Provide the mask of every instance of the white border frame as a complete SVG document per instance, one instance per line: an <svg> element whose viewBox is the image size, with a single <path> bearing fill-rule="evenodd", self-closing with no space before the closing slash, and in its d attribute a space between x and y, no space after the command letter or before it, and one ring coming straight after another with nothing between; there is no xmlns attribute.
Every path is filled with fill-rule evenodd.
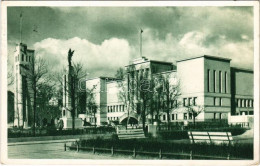
<svg viewBox="0 0 260 166"><path fill-rule="evenodd" d="M8 164L59 164L65 165L69 164L100 165L237 165L235 166L244 165L259 165L259 91L259 21L259 1L185 1L138 1L140 2L134 1L3 1L1 9L1 47L0 72L0 100L1 118L0 122L1 132L1 163ZM255 103L254 112L254 160L231 160L227 161L219 160L87 160L77 159L73 160L59 159L8 159L7 146L7 75L7 6L50 6L65 7L88 6L121 7L125 6L134 7L140 7L144 6L148 7L165 6L236 6L250 6L254 7L254 99Z"/></svg>

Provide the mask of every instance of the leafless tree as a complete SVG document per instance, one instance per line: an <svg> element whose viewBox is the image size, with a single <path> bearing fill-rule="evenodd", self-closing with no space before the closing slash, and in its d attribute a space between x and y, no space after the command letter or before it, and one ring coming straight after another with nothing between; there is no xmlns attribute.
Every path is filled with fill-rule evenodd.
<svg viewBox="0 0 260 166"><path fill-rule="evenodd" d="M123 80L117 80L117 85L119 90L118 95L119 100L124 104L125 108L127 111L127 119L126 126L128 126L130 118L130 114L134 109L134 105L132 101L133 101L133 96L131 95L130 94L127 87L128 87L127 85L127 81Z"/></svg>
<svg viewBox="0 0 260 166"><path fill-rule="evenodd" d="M158 102L157 113L157 117L160 109L163 112L165 112L167 116L167 119L168 131L170 127L170 112L175 109L177 109L180 104L181 104L178 99L179 98L181 94L180 87L180 83L176 76L173 75L169 73L166 73L162 74L158 74L154 81L155 86L155 95L154 95L157 100L156 102Z"/></svg>
<svg viewBox="0 0 260 166"><path fill-rule="evenodd" d="M96 103L96 98L95 100L96 93L95 95L96 86L98 85L95 85L91 88L86 88L87 103L88 113L89 115L93 115L94 119L94 125L96 128L96 115L98 107Z"/></svg>
<svg viewBox="0 0 260 166"><path fill-rule="evenodd" d="M185 111L187 111L187 112L192 114L193 120L193 124L195 127L196 117L202 112L204 112L205 108L204 106L200 105L196 105L196 103L191 103L193 104L188 104L188 105L184 107L186 107Z"/></svg>
<svg viewBox="0 0 260 166"><path fill-rule="evenodd" d="M121 67L117 69L115 76L115 78L119 79L123 79L125 75L125 70Z"/></svg>
<svg viewBox="0 0 260 166"><path fill-rule="evenodd" d="M47 77L47 73L48 73L46 61L44 59L37 57L32 57L32 59L29 65L27 65L21 66L26 69L27 73L27 74L28 92L30 93L29 96L32 96L33 115L33 133L35 136L35 131L36 125L35 127L36 121L36 110L38 89L42 86L45 85L51 81L50 77Z"/></svg>
<svg viewBox="0 0 260 166"><path fill-rule="evenodd" d="M14 84L14 75L13 74L14 70L13 72L13 67L9 67L11 68L8 68L7 77L8 82L8 86L10 86Z"/></svg>

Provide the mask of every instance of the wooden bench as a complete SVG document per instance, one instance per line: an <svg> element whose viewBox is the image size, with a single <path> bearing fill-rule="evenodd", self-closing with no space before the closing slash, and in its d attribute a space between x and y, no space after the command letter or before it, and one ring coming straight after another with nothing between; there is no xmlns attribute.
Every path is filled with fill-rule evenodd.
<svg viewBox="0 0 260 166"><path fill-rule="evenodd" d="M145 137L143 129L130 129L126 130L117 130L117 134L119 139L136 139L145 138Z"/></svg>
<svg viewBox="0 0 260 166"><path fill-rule="evenodd" d="M192 131L188 131L189 138L192 144L193 143L205 143L212 144L210 143L217 144L228 144L232 145L233 143L233 138L231 132L202 132Z"/></svg>

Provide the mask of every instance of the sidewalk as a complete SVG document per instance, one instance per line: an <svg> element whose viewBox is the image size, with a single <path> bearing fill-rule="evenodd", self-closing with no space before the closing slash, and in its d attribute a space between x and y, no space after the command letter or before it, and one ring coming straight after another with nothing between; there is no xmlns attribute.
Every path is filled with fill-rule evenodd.
<svg viewBox="0 0 260 166"><path fill-rule="evenodd" d="M112 134L86 134L82 135L67 135L53 136L49 136L33 137L26 137L12 138L8 138L8 144L10 143L23 142L27 142L44 141L53 140L51 141L58 140L63 140L74 139L72 140L81 139L91 139L99 137L107 138L111 138L112 136Z"/></svg>
<svg viewBox="0 0 260 166"><path fill-rule="evenodd" d="M32 141L20 142L16 142L8 143L8 146L23 145L39 144L44 144L59 143L68 143L76 141L78 139L65 139L63 140L52 140L36 141Z"/></svg>

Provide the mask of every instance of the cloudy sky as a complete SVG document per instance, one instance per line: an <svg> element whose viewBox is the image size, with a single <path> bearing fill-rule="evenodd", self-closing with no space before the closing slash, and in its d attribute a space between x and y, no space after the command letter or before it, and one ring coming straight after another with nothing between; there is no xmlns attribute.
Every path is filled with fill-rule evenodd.
<svg viewBox="0 0 260 166"><path fill-rule="evenodd" d="M115 7L75 7L71 8L63 7L8 7L8 54L11 65L12 63L15 44L19 42L19 14L23 11L23 42L36 51L36 56L40 56L46 59L52 71L60 71L67 63L67 53L69 48L75 50L73 61L83 63L90 74L89 77L102 76L113 76L117 68L128 64L130 60L139 57L139 32L141 27L144 30L143 35L143 55L149 59L168 61L176 63L176 60L193 57L206 54L208 55L231 58L231 66L253 69L253 7ZM34 28L37 32L33 32Z"/></svg>

